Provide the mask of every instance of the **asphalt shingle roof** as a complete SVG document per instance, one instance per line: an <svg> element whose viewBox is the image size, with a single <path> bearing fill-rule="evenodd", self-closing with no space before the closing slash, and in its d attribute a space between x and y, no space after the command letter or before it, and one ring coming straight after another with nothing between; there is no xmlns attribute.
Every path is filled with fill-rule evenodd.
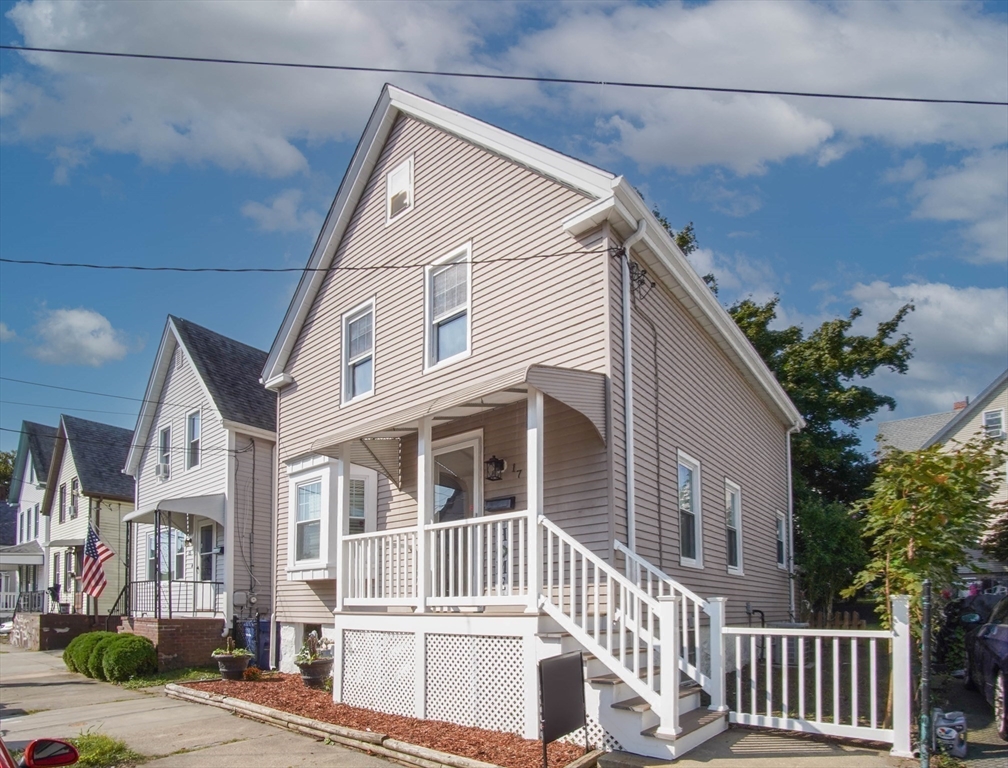
<svg viewBox="0 0 1008 768"><path fill-rule="evenodd" d="M87 496L113 498L132 501L134 497L134 479L122 472L133 437L132 430L69 416L63 414L62 421L81 485L82 492Z"/></svg>
<svg viewBox="0 0 1008 768"><path fill-rule="evenodd" d="M882 422L878 425L878 437L880 448L888 446L904 451L914 451L922 448L928 440L932 437L957 415L957 411L951 411L898 420Z"/></svg>
<svg viewBox="0 0 1008 768"><path fill-rule="evenodd" d="M22 421L22 430L26 435L30 452L34 465L36 478L47 478L51 462L58 429L55 427L27 421Z"/></svg>
<svg viewBox="0 0 1008 768"><path fill-rule="evenodd" d="M263 387L259 380L267 357L267 353L212 331L189 321L173 316L172 320L223 418L227 420L273 432L276 430L276 395Z"/></svg>

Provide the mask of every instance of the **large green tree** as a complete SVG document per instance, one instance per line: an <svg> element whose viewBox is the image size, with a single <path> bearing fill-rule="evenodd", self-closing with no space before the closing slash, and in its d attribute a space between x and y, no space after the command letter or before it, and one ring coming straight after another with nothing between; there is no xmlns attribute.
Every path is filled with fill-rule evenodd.
<svg viewBox="0 0 1008 768"><path fill-rule="evenodd" d="M5 501L7 500L12 477L13 467L15 456L15 451L11 450L9 451L0 451L0 501Z"/></svg>

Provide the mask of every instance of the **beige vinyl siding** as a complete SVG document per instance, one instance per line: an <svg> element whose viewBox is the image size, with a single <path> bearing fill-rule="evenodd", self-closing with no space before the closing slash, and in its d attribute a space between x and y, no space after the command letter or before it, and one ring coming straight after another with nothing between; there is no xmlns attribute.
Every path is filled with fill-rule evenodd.
<svg viewBox="0 0 1008 768"><path fill-rule="evenodd" d="M176 343L162 389L157 395L158 402L138 467L138 507L142 509L162 499L223 493L226 488L227 462L227 433L220 423L220 417L206 394L197 372ZM197 409L201 409L201 455L199 467L185 470L186 446L186 415ZM165 481L155 476L160 431L167 426L171 426L171 477Z"/></svg>
<svg viewBox="0 0 1008 768"><path fill-rule="evenodd" d="M61 513L59 488L65 484L66 488L66 502L69 506L73 479L79 479L73 457L71 446L67 442L62 453L62 460L56 482L53 488L50 536L50 540L75 539L81 539L85 537L88 525L88 499L79 492L77 517L71 521L68 512L65 516L65 522L60 522Z"/></svg>
<svg viewBox="0 0 1008 768"><path fill-rule="evenodd" d="M334 585L286 582L287 477L283 462L309 453L313 440L413 402L423 402L523 364L548 364L605 373L606 253L579 253L603 249L605 242L600 232L578 241L563 231L562 221L587 203L583 195L423 122L401 117L394 126L337 251L334 266L431 264L467 242L472 243L471 312L471 356L458 362L424 374L424 269L329 273L306 318L285 370L295 382L279 392L278 516L280 545L277 554L277 611L284 621L330 621ZM341 409L341 314L371 297L375 298L374 396ZM414 158L415 207L387 226L385 220L385 173L411 154ZM415 502L404 489L415 486L415 462L403 461L403 493L379 479L379 524L404 525L415 512ZM480 261L570 252L579 254L532 260L485 263ZM403 457L416 455L415 437L402 442Z"/></svg>
<svg viewBox="0 0 1008 768"><path fill-rule="evenodd" d="M610 405L611 461L614 539L627 544L627 483L625 457L626 449L624 386L623 328L622 309L622 271L620 258L612 258L609 263L608 276L610 287L609 293Z"/></svg>
<svg viewBox="0 0 1008 768"><path fill-rule="evenodd" d="M234 520L236 525L234 543L237 550L234 557L234 591L252 590L257 596L256 609L265 614L271 613L270 596L272 592L273 537L272 500L274 495L272 463L272 443L236 432ZM254 463L250 447L255 442Z"/></svg>
<svg viewBox="0 0 1008 768"><path fill-rule="evenodd" d="M776 564L776 512L787 512L786 428L732 363L675 298L659 285L635 302L632 317L637 548L641 555L704 597L727 595L729 622L743 622L745 601L766 612L768 621L788 618L788 577ZM702 569L680 566L677 466L677 451L682 451L701 464ZM727 574L724 484L726 477L741 486L744 577ZM645 317L651 318L657 331L657 391L655 373L655 334ZM616 481L625 488L624 476ZM621 336L613 345L621 346Z"/></svg>
<svg viewBox="0 0 1008 768"><path fill-rule="evenodd" d="M1003 429L1008 429L1008 385L1001 387L999 391L992 394L973 415L945 444L946 450L954 450L957 443L962 444L968 441L983 431L983 418L984 412L999 409L1003 411ZM993 503L1008 501L1008 462L997 471L998 488L992 499ZM1003 442L1000 447L1005 447Z"/></svg>
<svg viewBox="0 0 1008 768"><path fill-rule="evenodd" d="M126 566L125 562L126 544L125 525L122 521L123 517L134 509L133 504L99 499L90 499L92 515L103 541L117 555L104 563L104 572L108 582L101 597L97 600L96 611L100 614L106 614L113 608L126 581Z"/></svg>

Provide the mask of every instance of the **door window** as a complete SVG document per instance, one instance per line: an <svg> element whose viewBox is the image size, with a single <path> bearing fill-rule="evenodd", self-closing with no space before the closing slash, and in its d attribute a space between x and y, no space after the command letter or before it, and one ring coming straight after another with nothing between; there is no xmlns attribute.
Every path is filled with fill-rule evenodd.
<svg viewBox="0 0 1008 768"><path fill-rule="evenodd" d="M472 517L478 508L479 496L478 480L481 476L476 467L478 441L469 441L468 443L440 449L434 451L434 522L456 521Z"/></svg>

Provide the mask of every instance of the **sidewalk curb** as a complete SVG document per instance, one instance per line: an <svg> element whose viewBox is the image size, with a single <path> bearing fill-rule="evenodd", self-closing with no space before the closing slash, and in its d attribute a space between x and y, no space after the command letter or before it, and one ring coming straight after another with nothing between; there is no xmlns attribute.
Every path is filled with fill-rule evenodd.
<svg viewBox="0 0 1008 768"><path fill-rule="evenodd" d="M385 734L352 729L303 717L231 697L189 688L173 683L165 684L165 695L171 698L217 707L238 715L321 739L328 739L344 746L385 757L418 768L503 768L496 765L427 748L394 739ZM597 764L597 758L602 752L597 750L570 763L566 768L588 768Z"/></svg>

